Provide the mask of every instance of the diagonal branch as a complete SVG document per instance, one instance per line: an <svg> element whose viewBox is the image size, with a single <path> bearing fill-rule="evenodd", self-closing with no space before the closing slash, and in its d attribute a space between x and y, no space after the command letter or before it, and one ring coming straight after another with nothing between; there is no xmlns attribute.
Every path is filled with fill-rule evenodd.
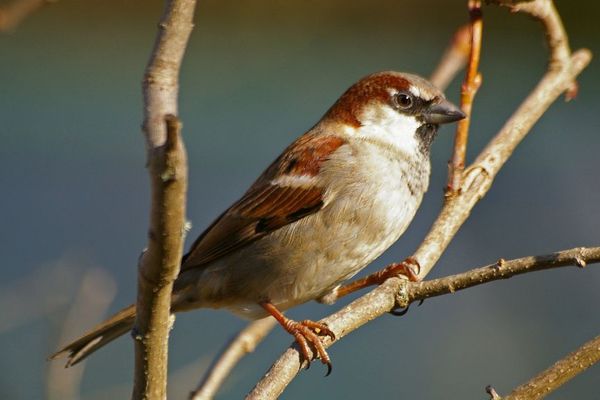
<svg viewBox="0 0 600 400"><path fill-rule="evenodd" d="M177 117L177 104L179 71L190 34L193 27L192 23L196 0L168 0L144 78L143 84L145 113L143 126L148 153L148 166L151 183L151 205L148 247L140 259L138 270L138 294L136 307L137 315L134 328L135 348L135 362L133 399L166 399L168 336L172 321L170 310L171 294L174 281L178 275L183 246L185 218L185 198L187 187L187 158L181 135L181 125Z"/></svg>
<svg viewBox="0 0 600 400"><path fill-rule="evenodd" d="M551 64L548 70L537 85L499 132L465 172L461 186L456 196L447 197L439 216L421 245L413 256L421 266L419 275L422 279L430 272L460 227L468 217L473 207L488 191L495 177L516 147L527 134L535 123L560 94L572 87L572 82L591 60L591 54L587 49L580 50L571 55L567 46L567 40L563 30L546 34L549 39L564 36L561 40L551 40L549 44L551 51L551 59L561 59L560 63ZM407 282L397 278L392 278L338 312L324 320L335 333L338 339L373 319L393 309L396 303L396 295L407 288ZM293 346L279 358L248 396L249 399L272 399L278 397L297 374L301 366L299 354ZM549 18L560 21L556 9L553 7L548 9L552 16L535 14L526 9L521 11L529 12L535 17L544 19ZM537 3L541 7L550 0L535 0L530 3L533 8ZM566 52L570 55L565 58L556 56ZM552 29L552 24L544 23L545 29Z"/></svg>
<svg viewBox="0 0 600 400"><path fill-rule="evenodd" d="M527 382L513 390L510 394L499 399L508 400L537 400L543 398L594 364L600 362L600 335L585 344Z"/></svg>

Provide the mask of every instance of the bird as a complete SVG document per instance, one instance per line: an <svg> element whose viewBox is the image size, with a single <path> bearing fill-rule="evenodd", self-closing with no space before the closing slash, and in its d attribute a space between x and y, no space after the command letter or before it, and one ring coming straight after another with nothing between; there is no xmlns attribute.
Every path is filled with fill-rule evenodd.
<svg viewBox="0 0 600 400"><path fill-rule="evenodd" d="M430 148L440 125L465 119L465 114L431 83L418 75L392 71L383 71L366 76L347 89L314 126L289 145L249 188L241 198L228 208L197 238L181 261L180 272L174 284L171 302L171 313L203 308L226 309L246 319L258 319L271 315L293 336L309 366L311 345L331 373L331 360L324 348L322 338L326 336L335 341L335 335L325 324L309 320L295 321L285 316L283 311L312 300L330 304L340 297L368 285L380 283L389 277L402 274L413 280L418 279L414 261L393 264L377 274L353 284L344 284L399 239L411 222L429 185L430 168ZM135 305L130 305L50 357L68 356L67 367L76 364L95 351L133 328L136 314Z"/></svg>

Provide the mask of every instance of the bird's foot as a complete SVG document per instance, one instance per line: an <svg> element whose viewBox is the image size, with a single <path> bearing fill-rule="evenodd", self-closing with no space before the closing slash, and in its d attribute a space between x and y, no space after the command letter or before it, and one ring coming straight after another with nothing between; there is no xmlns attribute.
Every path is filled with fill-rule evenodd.
<svg viewBox="0 0 600 400"><path fill-rule="evenodd" d="M331 375L332 367L331 360L321 340L321 336L328 336L332 341L335 340L335 335L325 324L309 320L297 321L288 319L284 327L295 339L299 346L301 354L307 362L307 370L310 366L311 358L311 352L309 347L309 343L313 346L319 358L323 364L327 365L328 370L325 376Z"/></svg>
<svg viewBox="0 0 600 400"><path fill-rule="evenodd" d="M328 376L332 370L332 365L331 360L323 344L321 337L328 336L332 341L336 339L334 332L330 330L326 324L310 320L296 321L288 318L272 304L268 302L264 302L260 305L278 321L283 328L294 337L298 345L303 358L307 361L307 370L310 366L312 358L312 353L310 345L314 348L316 353L323 364L327 365L328 370L325 376Z"/></svg>
<svg viewBox="0 0 600 400"><path fill-rule="evenodd" d="M378 285L382 283L389 278L401 275L405 276L409 281L413 282L417 282L420 280L419 275L421 268L419 263L414 257L410 257L399 263L394 263L379 271L372 275L376 275L375 279L379 279Z"/></svg>
<svg viewBox="0 0 600 400"><path fill-rule="evenodd" d="M420 266L417 260L412 257L410 257L399 263L393 263L383 269L372 274L364 278L355 281L341 287L336 292L336 298L340 298L363 288L374 285L379 285L386 281L388 278L395 277L402 275L412 282L416 282L420 280L419 276Z"/></svg>

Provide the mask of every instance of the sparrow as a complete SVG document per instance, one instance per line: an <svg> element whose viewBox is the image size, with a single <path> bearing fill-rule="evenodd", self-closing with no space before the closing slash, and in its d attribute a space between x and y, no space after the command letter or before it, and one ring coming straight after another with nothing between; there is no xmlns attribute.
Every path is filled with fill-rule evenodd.
<svg viewBox="0 0 600 400"><path fill-rule="evenodd" d="M389 277L403 274L412 279L417 278L409 263L394 264L369 279L363 279L357 284L342 285L380 255L404 233L414 216L428 187L430 171L430 148L440 125L457 121L466 116L460 109L445 99L444 94L425 79L413 74L385 71L366 76L350 87L311 129L297 139L266 169L241 198L218 217L197 239L182 259L180 273L174 284L171 305L172 313L202 308L226 309L250 320L271 315L294 337L304 358L310 363L310 344L331 373L331 361L320 339L326 335L335 341L335 334L324 324L308 320L295 321L286 317L283 311L311 300L332 303L335 299L368 285L380 283ZM132 330L136 314L135 305L130 305L50 357L68 354L67 367L75 364L116 338Z"/></svg>

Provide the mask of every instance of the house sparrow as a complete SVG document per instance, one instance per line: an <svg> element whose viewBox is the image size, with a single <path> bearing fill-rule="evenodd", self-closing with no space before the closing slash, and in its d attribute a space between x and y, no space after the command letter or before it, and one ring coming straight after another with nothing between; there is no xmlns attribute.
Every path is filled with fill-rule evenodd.
<svg viewBox="0 0 600 400"><path fill-rule="evenodd" d="M314 347L322 362L331 369L331 362L322 344L320 334L336 338L326 325L308 320L297 322L285 317L282 311L311 300L328 302L368 284L379 283L391 276L402 273L415 277L408 264L398 264L357 285L340 286L380 255L399 238L411 222L428 186L430 171L429 151L439 125L460 120L466 115L445 99L443 93L426 80L416 75L394 72L381 72L364 77L345 92L315 126L291 144L266 170L242 197L222 214L202 233L182 260L180 273L174 285L171 311L176 312L202 308L224 308L244 317L254 319L272 315L296 340L304 357L309 358L308 343ZM102 346L132 329L135 319L135 306L131 305L52 356L68 353L67 366L74 365Z"/></svg>

